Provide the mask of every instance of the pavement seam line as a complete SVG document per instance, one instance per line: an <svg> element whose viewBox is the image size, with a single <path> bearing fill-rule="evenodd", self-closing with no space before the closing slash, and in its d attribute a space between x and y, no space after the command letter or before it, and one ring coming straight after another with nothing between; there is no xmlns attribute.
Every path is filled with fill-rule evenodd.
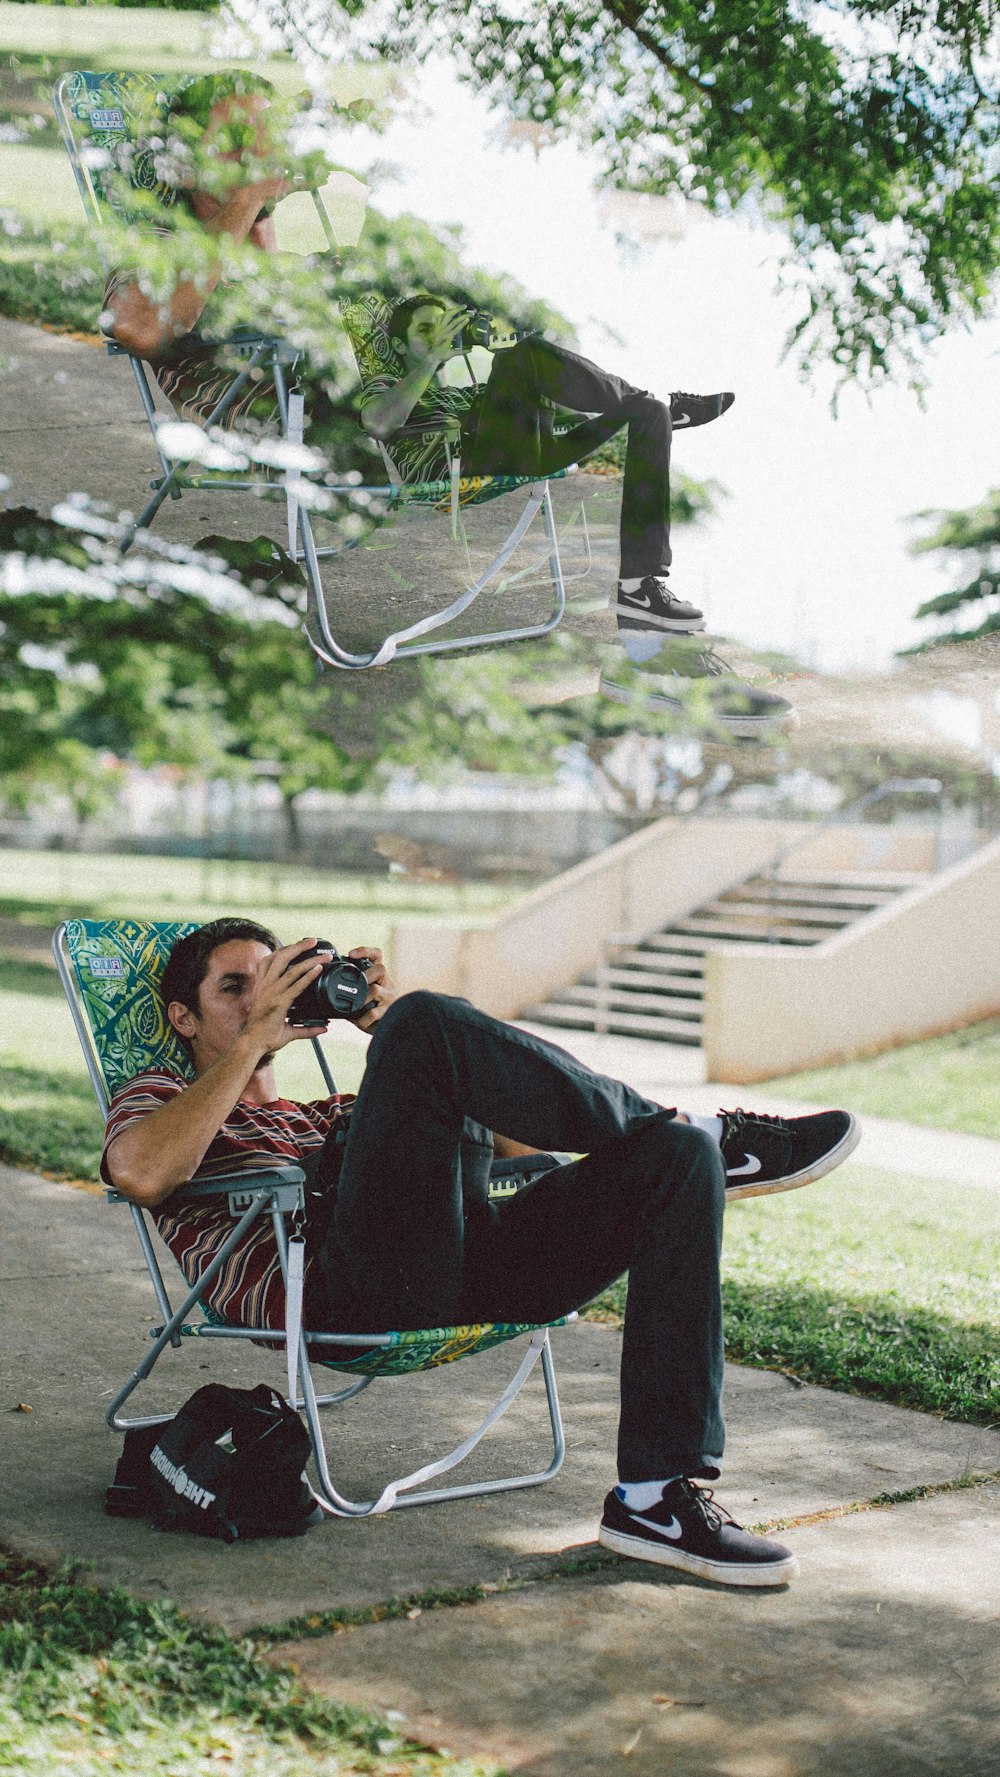
<svg viewBox="0 0 1000 1777"><path fill-rule="evenodd" d="M312 1613L270 1625L259 1625L245 1632L257 1643L296 1642L391 1620L412 1619L428 1611L472 1605L548 1582L586 1577L598 1571L633 1568L632 1560L593 1546L593 1552L563 1558L542 1572L509 1577L499 1582L477 1582L465 1587L384 1600L365 1606ZM1000 1470L971 1472L948 1481L925 1484L784 1519L768 1520L750 1527L760 1534L823 1523L851 1515L919 1501L1000 1482Z"/></svg>
<svg viewBox="0 0 1000 1777"><path fill-rule="evenodd" d="M918 1485L914 1487L875 1495L870 1498L788 1518L771 1520L751 1527L761 1533L786 1530L830 1521L839 1518L908 1503L913 1503L951 1493L993 1484L1000 1481L1000 1470L984 1471L972 1471L948 1481Z"/></svg>

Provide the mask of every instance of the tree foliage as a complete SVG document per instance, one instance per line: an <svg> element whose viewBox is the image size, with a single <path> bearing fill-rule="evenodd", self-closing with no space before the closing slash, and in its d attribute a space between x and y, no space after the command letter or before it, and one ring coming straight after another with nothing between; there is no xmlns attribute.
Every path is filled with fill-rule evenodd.
<svg viewBox="0 0 1000 1777"><path fill-rule="evenodd" d="M290 43L303 8L326 14L330 27L392 59L448 50L462 74L544 141L572 137L596 149L606 178L614 187L652 194L676 193L716 214L761 216L785 230L789 244L782 277L801 289L803 312L790 337L805 372L831 361L840 377L876 383L904 368L918 377L922 345L953 323L987 311L1000 249L997 0L650 0L541 0L527 9L516 0L487 0L471 9L464 0L342 0L341 6L317 6L316 0L260 0L254 9L285 28Z"/></svg>
<svg viewBox="0 0 1000 1777"><path fill-rule="evenodd" d="M918 618L939 617L952 618L957 611L969 618L979 617L981 621L972 628L945 628L932 641L971 641L1000 631L1000 492L999 488L991 491L982 502L972 508L921 513L917 517L935 521L935 529L912 545L912 553L942 552L955 563L962 574L971 573L971 577L965 584L922 603L915 614Z"/></svg>
<svg viewBox="0 0 1000 1777"><path fill-rule="evenodd" d="M102 758L148 765L171 763L203 776L252 774L265 761L289 808L305 788L355 789L374 767L351 758L321 723L333 692L319 685L297 624L300 589L293 569L287 578L263 560L246 585L229 571L223 557L183 546L149 543L121 561L111 540L89 530L94 517L82 506L77 529L70 511L49 520L26 507L0 511L0 793L10 806L23 808L47 789L70 794L80 818L97 811L96 788Z"/></svg>

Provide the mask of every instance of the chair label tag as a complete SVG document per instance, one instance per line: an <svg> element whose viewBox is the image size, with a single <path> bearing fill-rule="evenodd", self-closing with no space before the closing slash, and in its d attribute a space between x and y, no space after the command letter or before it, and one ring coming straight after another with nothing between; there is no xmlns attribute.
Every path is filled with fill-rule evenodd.
<svg viewBox="0 0 1000 1777"><path fill-rule="evenodd" d="M100 978L122 977L124 973L124 963L120 957L110 956L93 956L86 959L87 965L92 975Z"/></svg>

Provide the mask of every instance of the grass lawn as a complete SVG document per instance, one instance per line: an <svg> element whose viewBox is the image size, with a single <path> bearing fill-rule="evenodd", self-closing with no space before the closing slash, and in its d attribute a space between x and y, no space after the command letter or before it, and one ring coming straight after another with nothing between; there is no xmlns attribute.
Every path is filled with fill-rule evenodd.
<svg viewBox="0 0 1000 1777"><path fill-rule="evenodd" d="M851 1163L810 1189L732 1204L726 1212L723 1282L727 1355L734 1361L785 1371L806 1381L976 1423L1000 1422L1000 1335L995 1282L1000 1268L1000 1193L986 1188L954 1187L888 1173ZM624 1280L596 1302L592 1312L620 1318L627 1292Z"/></svg>
<svg viewBox="0 0 1000 1777"><path fill-rule="evenodd" d="M0 1769L14 1777L44 1772L92 1777L111 1771L131 1777L202 1777L211 1770L235 1771L246 1777L300 1777L311 1772L355 1777L485 1777L487 1766L427 1750L406 1739L391 1720L315 1696L298 1683L291 1670L267 1665L255 1644L188 1621L170 1603L140 1604L118 1588L104 1594L67 1572L50 1577L24 1559L0 1550Z"/></svg>
<svg viewBox="0 0 1000 1777"><path fill-rule="evenodd" d="M794 1099L821 1104L846 1104L856 1111L940 1129L959 1131L1000 1139L1000 1018L994 1018L948 1035L896 1049L870 1058L768 1081L768 1090Z"/></svg>

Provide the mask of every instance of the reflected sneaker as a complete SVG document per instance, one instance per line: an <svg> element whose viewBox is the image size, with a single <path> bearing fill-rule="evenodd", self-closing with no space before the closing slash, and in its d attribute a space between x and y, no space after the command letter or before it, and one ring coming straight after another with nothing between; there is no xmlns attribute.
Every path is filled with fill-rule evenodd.
<svg viewBox="0 0 1000 1777"><path fill-rule="evenodd" d="M672 392L669 397L669 405L673 430L704 425L719 417L732 406L735 396L733 392L726 391L705 396L683 392Z"/></svg>
<svg viewBox="0 0 1000 1777"><path fill-rule="evenodd" d="M740 680L732 667L712 648L705 648L699 654L699 666L704 676L720 679L722 683L712 689L711 698L714 715L719 726L740 738L753 739L762 733L776 728L781 732L793 731L799 727L798 713L787 699Z"/></svg>
<svg viewBox="0 0 1000 1777"><path fill-rule="evenodd" d="M799 726L798 714L790 702L777 694L755 688L731 675L731 681L710 690L711 727L739 739L768 739L777 734L791 731ZM601 694L620 704L683 716L686 708L679 688L694 675L675 672L658 677L643 671L624 678L620 673L602 672L599 684ZM702 658L718 662L718 656L705 653ZM730 670L715 666L712 673ZM709 676L707 667L703 676Z"/></svg>
<svg viewBox="0 0 1000 1777"><path fill-rule="evenodd" d="M615 1489L607 1495L598 1536L599 1544L620 1554L679 1569L718 1584L747 1587L782 1586L798 1574L798 1561L785 1546L742 1529L714 1499L711 1491L682 1478L665 1486L660 1502L645 1511L630 1511Z"/></svg>
<svg viewBox="0 0 1000 1777"><path fill-rule="evenodd" d="M861 1130L852 1114L837 1110L788 1119L776 1116L760 1115L740 1109L717 1112L723 1124L720 1146L726 1169L726 1200L791 1190L819 1179L844 1162L860 1143Z"/></svg>
<svg viewBox="0 0 1000 1777"><path fill-rule="evenodd" d="M645 630L660 630L688 633L705 629L704 614L692 605L671 595L666 577L649 575L643 578L637 588L626 592L619 580L615 609L619 616L632 620L628 626Z"/></svg>

